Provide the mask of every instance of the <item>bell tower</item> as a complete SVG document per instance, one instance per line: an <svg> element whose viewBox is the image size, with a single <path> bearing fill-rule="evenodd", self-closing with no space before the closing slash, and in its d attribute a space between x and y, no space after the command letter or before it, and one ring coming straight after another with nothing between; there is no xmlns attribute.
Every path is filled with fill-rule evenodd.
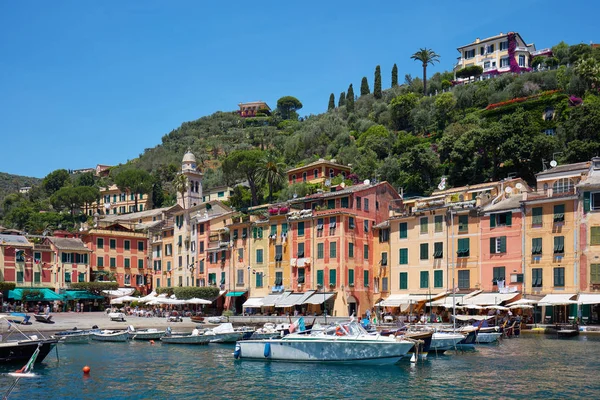
<svg viewBox="0 0 600 400"><path fill-rule="evenodd" d="M202 204L202 173L197 169L196 158L189 148L184 155L182 161L182 166L180 174L187 177L187 187L184 195L180 192L177 193L177 203L185 209Z"/></svg>

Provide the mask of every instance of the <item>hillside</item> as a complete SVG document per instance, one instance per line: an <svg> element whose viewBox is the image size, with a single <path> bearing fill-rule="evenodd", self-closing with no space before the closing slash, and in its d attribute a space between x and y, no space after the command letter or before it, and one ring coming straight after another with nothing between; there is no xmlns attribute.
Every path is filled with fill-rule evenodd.
<svg viewBox="0 0 600 400"><path fill-rule="evenodd" d="M42 179L17 175L7 174L9 173L0 172L0 203L1 205L4 199L7 194L16 192L22 187L31 187L40 183Z"/></svg>

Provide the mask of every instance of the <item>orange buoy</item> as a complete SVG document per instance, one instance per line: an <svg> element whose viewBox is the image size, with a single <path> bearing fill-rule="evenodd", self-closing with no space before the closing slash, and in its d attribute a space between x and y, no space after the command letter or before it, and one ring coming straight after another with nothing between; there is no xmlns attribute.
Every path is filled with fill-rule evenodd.
<svg viewBox="0 0 600 400"><path fill-rule="evenodd" d="M154 340L150 340L150 344L153 345L155 344Z"/></svg>
<svg viewBox="0 0 600 400"><path fill-rule="evenodd" d="M90 367L86 365L86 366L83 367L83 373L87 375L88 374L89 374L91 369Z"/></svg>

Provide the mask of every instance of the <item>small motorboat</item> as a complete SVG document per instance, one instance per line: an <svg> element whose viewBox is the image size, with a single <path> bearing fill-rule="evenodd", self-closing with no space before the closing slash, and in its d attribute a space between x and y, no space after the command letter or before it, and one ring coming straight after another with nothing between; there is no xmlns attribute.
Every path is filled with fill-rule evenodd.
<svg viewBox="0 0 600 400"><path fill-rule="evenodd" d="M136 340L158 340L165 335L166 331L164 330L160 330L153 328L137 330L131 325L128 328L129 335L129 339Z"/></svg>
<svg viewBox="0 0 600 400"><path fill-rule="evenodd" d="M124 342L128 341L129 337L129 332L126 330L116 330L118 331L110 330L103 330L101 331L92 333L92 339L97 341L116 342Z"/></svg>
<svg viewBox="0 0 600 400"><path fill-rule="evenodd" d="M461 333L451 332L443 332L439 331L433 333L432 338L430 349L435 352L442 353L448 350L458 349L457 348L458 343L465 339L465 335Z"/></svg>
<svg viewBox="0 0 600 400"><path fill-rule="evenodd" d="M252 335L250 339L254 340L269 339L274 338L281 337L281 331L277 330L275 324L271 323L265 323L262 328L257 329Z"/></svg>
<svg viewBox="0 0 600 400"><path fill-rule="evenodd" d="M112 312L108 314L108 315L111 321L116 321L125 322L125 314L121 312Z"/></svg>
<svg viewBox="0 0 600 400"><path fill-rule="evenodd" d="M243 338L245 332L236 331L231 323L224 323L212 329L209 329L204 332L204 336L212 336L211 343L234 343Z"/></svg>
<svg viewBox="0 0 600 400"><path fill-rule="evenodd" d="M13 333L20 335L21 339L9 340L12 334L7 335L0 340L0 365L4 364L21 363L30 360L34 353L40 348L34 363L41 363L44 359L60 340L55 338L40 338L36 335L26 335L15 326L16 331ZM3 319L10 320L9 316L0 316L0 323Z"/></svg>
<svg viewBox="0 0 600 400"><path fill-rule="evenodd" d="M214 338L211 336L203 335L198 329L194 329L191 333L184 334L178 333L173 334L169 326L166 331L165 335L160 338L161 342L172 344L185 344L202 345L206 345Z"/></svg>
<svg viewBox="0 0 600 400"><path fill-rule="evenodd" d="M34 317L37 322L48 323L54 324L54 321L52 321L52 316L50 315L42 315L34 314Z"/></svg>
<svg viewBox="0 0 600 400"><path fill-rule="evenodd" d="M561 338L567 338L574 337L579 335L579 329L577 325L569 324L556 324L553 329L558 337Z"/></svg>
<svg viewBox="0 0 600 400"><path fill-rule="evenodd" d="M502 337L502 333L499 327L495 326L491 327L480 328L477 334L476 341L479 344L486 344L493 343L499 340L500 337Z"/></svg>

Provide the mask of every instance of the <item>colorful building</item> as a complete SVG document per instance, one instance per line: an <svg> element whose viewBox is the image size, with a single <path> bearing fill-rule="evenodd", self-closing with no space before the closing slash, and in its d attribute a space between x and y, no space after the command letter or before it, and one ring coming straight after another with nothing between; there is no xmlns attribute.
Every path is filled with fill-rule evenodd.
<svg viewBox="0 0 600 400"><path fill-rule="evenodd" d="M242 117L246 118L247 117L254 117L262 110L266 110L268 113L271 110L267 103L263 101L254 101L256 102L239 103L238 105L239 109L238 114Z"/></svg>
<svg viewBox="0 0 600 400"><path fill-rule="evenodd" d="M315 184L323 184L328 180L340 175L344 178L350 174L352 169L351 166L348 166L337 163L335 159L328 160L320 159L319 160L297 168L293 168L287 171L287 180L290 185L303 182Z"/></svg>
<svg viewBox="0 0 600 400"><path fill-rule="evenodd" d="M93 203L91 207L92 210L98 210L99 213L106 215L112 214L117 215L137 212L146 210L151 208L151 196L147 194L141 193L137 194L137 210L135 206L136 204L136 194L122 191L115 185L108 186L110 187L100 189L100 200L99 204Z"/></svg>
<svg viewBox="0 0 600 400"><path fill-rule="evenodd" d="M51 280L55 287L56 291L70 288L70 284L76 282L89 282L91 279L91 270L90 265L91 251L81 239L72 237L54 237L46 237L42 239L41 245L49 247L52 253L53 267L52 271L53 277Z"/></svg>

